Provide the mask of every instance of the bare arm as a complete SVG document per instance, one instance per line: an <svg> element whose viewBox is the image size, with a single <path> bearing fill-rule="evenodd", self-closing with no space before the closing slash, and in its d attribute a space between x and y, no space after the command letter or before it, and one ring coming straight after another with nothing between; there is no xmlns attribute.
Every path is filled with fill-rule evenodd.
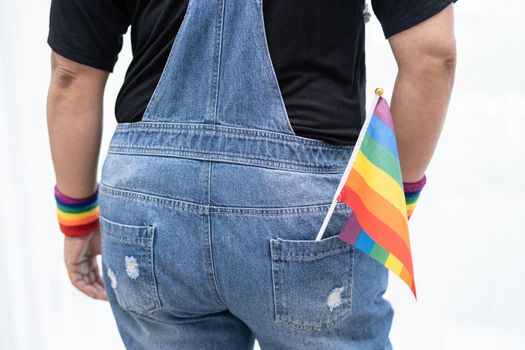
<svg viewBox="0 0 525 350"><path fill-rule="evenodd" d="M456 57L456 49L453 24L453 4L429 19L409 29L390 37L389 41L399 69L392 98L391 106L396 130L403 181L408 182L414 182L422 178L435 150L444 122L454 81Z"/></svg>
<svg viewBox="0 0 525 350"><path fill-rule="evenodd" d="M104 71L80 64L60 56L56 53L52 53L51 61L52 71L47 103L47 117L48 129L51 151L56 177L56 184L60 191L69 197L76 198L84 198L92 194L96 188L97 167L102 131L102 117L103 95L108 73ZM96 299L107 300L95 255L100 254L100 235L98 230L85 237L64 237L64 259L69 278L74 286L85 294Z"/></svg>
<svg viewBox="0 0 525 350"><path fill-rule="evenodd" d="M47 121L51 150L58 188L68 196L78 198L86 197L94 192L96 184L97 167L102 131L102 116L103 94L108 74L107 72L74 62L52 52L52 73L47 102Z"/></svg>

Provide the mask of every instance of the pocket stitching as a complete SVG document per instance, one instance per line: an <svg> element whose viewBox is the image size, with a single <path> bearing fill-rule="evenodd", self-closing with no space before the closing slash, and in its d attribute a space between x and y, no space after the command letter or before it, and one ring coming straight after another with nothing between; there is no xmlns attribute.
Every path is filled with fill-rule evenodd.
<svg viewBox="0 0 525 350"><path fill-rule="evenodd" d="M344 247L336 247L322 251L322 253L329 252L326 254L319 254L313 253L310 255L316 259L290 259L286 260L286 258L303 255L291 254L282 254L279 242L286 241L288 245L294 242L301 242L308 245L310 241L312 245L319 244L326 244L326 240L338 239L335 235L320 241L269 239L272 243L270 246L273 288L274 318L276 322L297 330L308 331L319 331L330 328L346 319L352 314L353 306L353 281L355 257L355 251L352 246L347 245L348 248ZM346 307L346 311L335 318L326 321L322 321L317 324L304 324L286 314L286 310L284 310L278 302L279 297L282 293L279 286L283 284L283 274L280 270L278 262L293 261L312 261L317 260L340 253L346 252L349 251L351 256L347 283L348 293L348 297L344 304Z"/></svg>
<svg viewBox="0 0 525 350"><path fill-rule="evenodd" d="M312 261L331 256L350 250L351 249L345 248L335 248L329 250L321 251L318 253L311 253L297 254L293 253L285 254L280 254L276 260L287 261Z"/></svg>
<svg viewBox="0 0 525 350"><path fill-rule="evenodd" d="M155 304L156 307L148 311L149 312L159 311L162 307L156 279L154 260L154 237L156 233L155 226L148 226L148 230L151 230L150 253L151 279L150 283L154 294Z"/></svg>
<svg viewBox="0 0 525 350"><path fill-rule="evenodd" d="M104 238L113 241L123 244L139 244L142 249L143 247L146 251L143 257L146 259L146 263L150 268L149 274L146 274L145 279L146 279L145 283L150 289L152 302L152 306L146 307L139 309L128 303L124 302L115 290L114 293L119 305L124 309L130 312L140 315L151 313L160 310L162 306L157 286L153 258L154 249L153 245L155 233L155 226L149 225L141 225L143 226L121 224L110 220L101 215L100 220L105 222L104 224L107 228L104 233ZM125 236L121 233L115 233L114 229L116 230L121 227L138 232L146 232L146 237L133 237Z"/></svg>
<svg viewBox="0 0 525 350"><path fill-rule="evenodd" d="M300 253L282 253L282 244L294 245L301 244L313 247L317 245L332 243L336 239L340 239L336 236L332 236L318 241L300 240L287 240L278 238L276 239L270 239L271 245L276 254L272 254L272 259L288 261L310 261L338 254L352 249L351 245L345 243L341 246L336 246L319 251Z"/></svg>

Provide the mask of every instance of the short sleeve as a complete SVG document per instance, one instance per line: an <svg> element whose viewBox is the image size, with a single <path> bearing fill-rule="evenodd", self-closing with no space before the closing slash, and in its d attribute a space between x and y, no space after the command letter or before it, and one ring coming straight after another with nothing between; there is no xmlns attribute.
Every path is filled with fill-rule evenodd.
<svg viewBox="0 0 525 350"><path fill-rule="evenodd" d="M452 3L456 2L456 0L372 0L372 6L375 14L381 23L385 37L388 38L393 35L410 28L422 22L438 13Z"/></svg>
<svg viewBox="0 0 525 350"><path fill-rule="evenodd" d="M49 30L47 42L53 51L71 60L100 69L112 72L123 43L123 36L126 32L129 25L129 21L125 6L122 0L52 0L50 15Z"/></svg>

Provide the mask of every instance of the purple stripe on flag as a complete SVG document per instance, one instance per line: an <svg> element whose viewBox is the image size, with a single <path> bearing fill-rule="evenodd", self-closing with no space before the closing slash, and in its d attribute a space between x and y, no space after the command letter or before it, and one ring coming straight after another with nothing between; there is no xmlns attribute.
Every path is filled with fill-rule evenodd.
<svg viewBox="0 0 525 350"><path fill-rule="evenodd" d="M394 130L394 126L392 116L390 110L386 101L384 98L380 97L377 104L373 114L374 114L379 118L393 130Z"/></svg>
<svg viewBox="0 0 525 350"><path fill-rule="evenodd" d="M359 234L362 230L353 211L351 211L349 216L346 221L339 235L339 239L340 239L350 244L354 244Z"/></svg>

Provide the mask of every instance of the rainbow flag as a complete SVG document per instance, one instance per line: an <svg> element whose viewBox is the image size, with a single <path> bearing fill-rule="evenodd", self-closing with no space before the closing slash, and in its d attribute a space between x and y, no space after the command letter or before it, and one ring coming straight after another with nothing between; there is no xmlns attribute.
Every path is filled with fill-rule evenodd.
<svg viewBox="0 0 525 350"><path fill-rule="evenodd" d="M337 201L347 204L352 210L340 233L339 238L365 253L383 265L397 275L409 286L417 300L409 236L408 221L412 208L407 206L401 172L393 119L388 104L381 96L383 90L377 89L376 104L372 106L373 110L366 119L344 175L344 184L337 197Z"/></svg>

